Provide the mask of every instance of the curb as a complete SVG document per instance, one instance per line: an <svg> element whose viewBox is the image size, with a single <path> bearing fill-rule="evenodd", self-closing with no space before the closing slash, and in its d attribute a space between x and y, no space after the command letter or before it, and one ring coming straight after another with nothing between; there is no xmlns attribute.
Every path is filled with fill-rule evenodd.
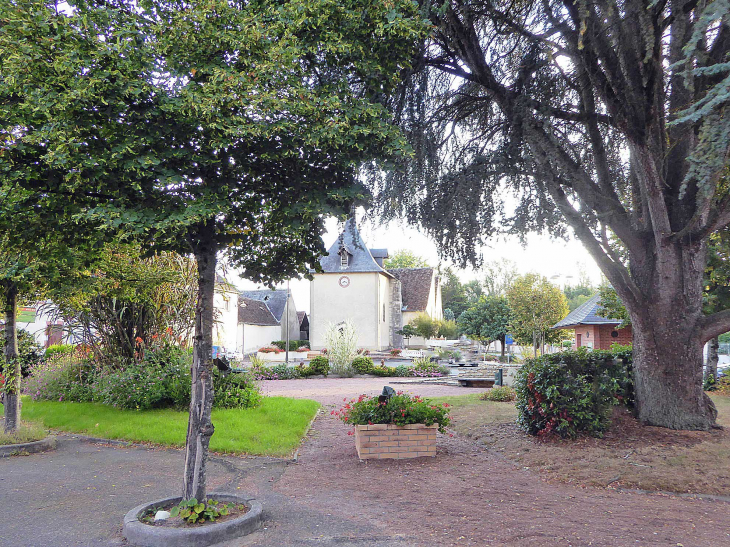
<svg viewBox="0 0 730 547"><path fill-rule="evenodd" d="M38 441L9 445L0 446L0 458L23 454L30 454L43 452L55 449L57 444L57 440L55 436L50 436Z"/></svg>
<svg viewBox="0 0 730 547"><path fill-rule="evenodd" d="M220 522L208 523L203 526L186 528L168 528L150 525L141 522L138 517L152 507L178 502L182 499L178 496L161 499L140 505L129 511L124 517L123 534L130 544L140 547L204 547L231 540L251 533L259 528L262 518L262 505L253 498L238 494L220 493L211 493L210 497L219 501L226 502L242 503L250 507L249 511L236 519Z"/></svg>

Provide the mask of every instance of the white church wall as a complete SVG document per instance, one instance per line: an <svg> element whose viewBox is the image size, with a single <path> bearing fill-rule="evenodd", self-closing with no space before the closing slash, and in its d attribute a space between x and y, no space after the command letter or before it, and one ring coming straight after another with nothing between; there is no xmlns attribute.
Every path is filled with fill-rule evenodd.
<svg viewBox="0 0 730 547"><path fill-rule="evenodd" d="M379 274L378 279L378 289L379 293L378 302L378 336L381 349L389 347L391 313L390 306L390 287L389 278Z"/></svg>
<svg viewBox="0 0 730 547"><path fill-rule="evenodd" d="M350 319L357 330L359 347L370 349L384 349L380 342L378 313L379 301L374 296L379 294L379 277L385 277L378 273L359 273L347 272L342 274L335 273L323 274L315 274L310 286L310 341L312 350L319 350L326 346L325 335L329 324L335 324ZM348 283L343 287L339 280L346 276Z"/></svg>
<svg viewBox="0 0 730 547"><path fill-rule="evenodd" d="M271 342L280 339L281 331L280 325L266 326L243 324L238 325L240 345L242 345L244 353L254 352L263 347L271 345Z"/></svg>
<svg viewBox="0 0 730 547"><path fill-rule="evenodd" d="M214 298L214 305L216 312L214 319L213 341L214 345L224 348L228 351L233 351L240 350L240 343L238 343L238 315L237 294L229 291L221 292L216 291Z"/></svg>

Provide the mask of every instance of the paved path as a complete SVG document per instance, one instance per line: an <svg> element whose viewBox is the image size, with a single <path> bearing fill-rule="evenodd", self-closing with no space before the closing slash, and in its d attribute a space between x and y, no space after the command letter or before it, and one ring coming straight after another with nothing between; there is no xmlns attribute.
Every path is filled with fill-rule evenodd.
<svg viewBox="0 0 730 547"><path fill-rule="evenodd" d="M318 419L303 446L297 463L268 458L213 457L209 469L209 491L247 491L264 503L266 521L263 529L226 547L270 546L407 547L439 545L540 546L685 546L710 547L730 545L729 504L653 495L628 494L604 489L582 489L544 483L530 471L515 467L495 454L458 437L440 437L437 458L408 461L359 461L346 427L325 413ZM65 435L55 453L0 459L0 547L118 547L126 544L120 535L122 517L130 507L178 492L184 455L178 450L93 444ZM379 392L388 379L266 381L264 389L270 394L317 398L326 405L337 405L346 397ZM458 387L406 386L408 390L428 396L466 392Z"/></svg>

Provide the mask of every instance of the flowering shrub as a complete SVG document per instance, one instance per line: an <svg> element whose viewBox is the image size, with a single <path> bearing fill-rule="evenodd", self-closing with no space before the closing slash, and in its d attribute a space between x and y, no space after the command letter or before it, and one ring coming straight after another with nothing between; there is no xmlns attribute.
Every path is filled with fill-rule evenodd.
<svg viewBox="0 0 730 547"><path fill-rule="evenodd" d="M22 394L29 395L34 400L45 400L85 402L89 402L93 400L92 386L97 374L96 367L88 355L79 351L72 353L60 353L46 360L37 362L31 369L29 376L22 381Z"/></svg>
<svg viewBox="0 0 730 547"><path fill-rule="evenodd" d="M284 352L284 350L280 348L274 346L271 346L267 347L263 347L258 350L259 353L270 353L279 354Z"/></svg>
<svg viewBox="0 0 730 547"><path fill-rule="evenodd" d="M309 346L308 345L304 345L299 347L295 350L298 352L309 352L310 350Z"/></svg>
<svg viewBox="0 0 730 547"><path fill-rule="evenodd" d="M448 367L440 365L431 361L430 359L424 357L422 358L418 358L413 361L413 371L412 376L421 377L436 377L447 376L451 373Z"/></svg>
<svg viewBox="0 0 730 547"><path fill-rule="evenodd" d="M402 349L395 348L390 350L390 355L394 357L398 356L402 353Z"/></svg>
<svg viewBox="0 0 730 547"><path fill-rule="evenodd" d="M450 421L448 413L449 404L436 405L418 396L412 396L401 391L385 402L380 403L378 397L370 397L363 395L348 402L340 409L331 413L349 425L395 424L401 426L411 424L422 424L429 425L438 424L439 431L443 434Z"/></svg>
<svg viewBox="0 0 730 547"><path fill-rule="evenodd" d="M286 363L282 363L270 367L264 366L252 366L252 372L256 380L284 380L298 378L299 376L297 368L289 367Z"/></svg>
<svg viewBox="0 0 730 547"><path fill-rule="evenodd" d="M517 397L518 425L530 434L541 436L555 434L565 438L575 438L580 432L600 437L608 427L611 408L620 403L631 405L633 398L630 349L618 346L609 351L597 351L589 352L584 348L573 351L547 355L527 360L518 373L514 384Z"/></svg>

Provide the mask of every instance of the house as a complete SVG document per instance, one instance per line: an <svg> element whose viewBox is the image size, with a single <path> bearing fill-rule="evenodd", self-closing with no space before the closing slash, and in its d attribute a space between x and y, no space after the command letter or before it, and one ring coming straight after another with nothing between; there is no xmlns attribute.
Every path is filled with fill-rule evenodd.
<svg viewBox="0 0 730 547"><path fill-rule="evenodd" d="M426 312L435 319L442 319L442 312L439 276L433 268L401 269L390 271L384 268L384 262L388 257L388 249L369 249L361 238L354 218L349 218L345 224L342 233L320 261L321 272L312 271L313 277L310 287L309 333L312 350L326 347L326 333L330 325L335 325L348 320L355 326L360 347L372 350L381 350L391 347L402 347L403 339L398 333L412 316L420 312Z"/></svg>
<svg viewBox="0 0 730 547"><path fill-rule="evenodd" d="M300 323L298 318L295 304L290 292L286 290L251 290L241 292L239 296L238 315L238 338L244 353L254 351L264 346L270 345L272 341L287 339L287 327L289 340L300 340Z"/></svg>
<svg viewBox="0 0 730 547"><path fill-rule="evenodd" d="M219 347L222 352L224 350L229 352L241 350L237 335L238 333L238 292L237 288L220 275L216 274L214 301L213 345Z"/></svg>
<svg viewBox="0 0 730 547"><path fill-rule="evenodd" d="M612 344L617 343L621 345L632 344L632 329L630 325L619 329L622 320L606 318L600 315L600 294L596 294L583 304L571 312L562 320L551 328L556 329L568 329L575 331L574 347L586 347L594 349L608 350Z"/></svg>

